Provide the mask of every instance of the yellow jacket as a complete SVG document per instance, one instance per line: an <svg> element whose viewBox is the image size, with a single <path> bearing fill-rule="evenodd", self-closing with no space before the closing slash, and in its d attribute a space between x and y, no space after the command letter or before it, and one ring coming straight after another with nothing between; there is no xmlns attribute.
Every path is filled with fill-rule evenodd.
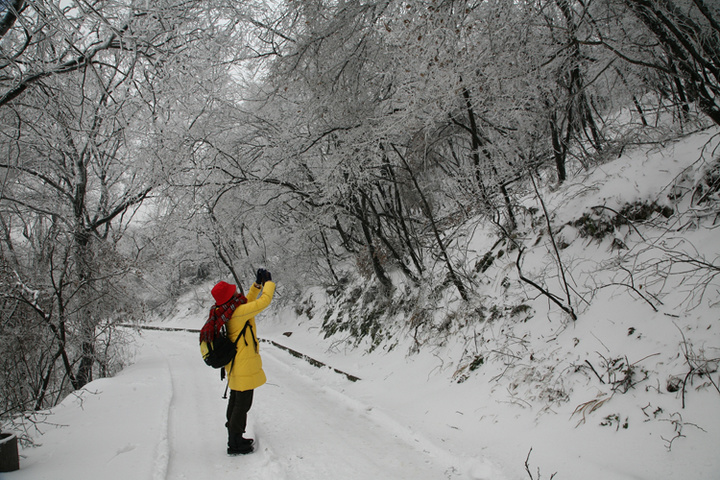
<svg viewBox="0 0 720 480"><path fill-rule="evenodd" d="M275 282L267 281L262 288L262 295L258 298L261 289L253 283L247 294L248 302L237 307L226 325L229 340L235 341L247 322L249 326L245 329L244 337L237 340L237 352L233 361L224 368L228 373L229 389L239 391L245 391L257 388L266 382L266 377L262 367L262 360L259 353L255 316L270 305L275 289ZM203 356L207 353L207 345L203 342L201 348Z"/></svg>

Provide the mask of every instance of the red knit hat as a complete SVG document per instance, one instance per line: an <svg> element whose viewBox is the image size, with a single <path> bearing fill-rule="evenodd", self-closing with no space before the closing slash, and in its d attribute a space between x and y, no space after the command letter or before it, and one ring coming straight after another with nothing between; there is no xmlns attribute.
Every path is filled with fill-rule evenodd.
<svg viewBox="0 0 720 480"><path fill-rule="evenodd" d="M216 305L222 305L228 302L236 292L236 286L225 282L221 281L214 286L211 291L212 295L216 301Z"/></svg>

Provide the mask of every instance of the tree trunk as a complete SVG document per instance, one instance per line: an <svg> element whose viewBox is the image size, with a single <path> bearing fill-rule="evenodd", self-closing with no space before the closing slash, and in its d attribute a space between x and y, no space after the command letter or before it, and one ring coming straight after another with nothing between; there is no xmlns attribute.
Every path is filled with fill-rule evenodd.
<svg viewBox="0 0 720 480"><path fill-rule="evenodd" d="M424 206L425 213L428 219L446 265L450 279L457 289L462 299L468 301L469 298L465 286L455 271L446 248L445 244L442 240L430 206L413 172L403 155L399 151L393 144L393 149L402 161L405 166L418 193Z"/></svg>
<svg viewBox="0 0 720 480"><path fill-rule="evenodd" d="M367 219L363 214L361 217L361 226L366 241L366 245L372 266L375 274L381 284L386 290L390 290L392 287L392 283L388 277L383 266L382 265L379 260L376 247L375 247L370 228L368 224Z"/></svg>
<svg viewBox="0 0 720 480"><path fill-rule="evenodd" d="M91 233L78 224L74 237L74 259L77 271L76 276L78 284L78 288L76 296L79 307L77 311L77 317L80 346L80 357L73 386L76 390L81 388L93 380L93 368L95 360L95 333L96 320L90 307L93 302L91 283L91 271L90 260L92 256L90 242ZM75 198L85 198L82 194Z"/></svg>
<svg viewBox="0 0 720 480"><path fill-rule="evenodd" d="M387 290L392 289L392 283L380 261L373 237L372 231L373 229L371 225L366 212L367 208L365 195L361 191L361 199L353 198L349 209L355 218L359 220L364 239L364 244L367 250L374 274L383 287Z"/></svg>
<svg viewBox="0 0 720 480"><path fill-rule="evenodd" d="M490 200L485 189L480 173L480 164L479 149L485 147L485 142L482 138L477 124L469 92L466 88L463 88L463 96L466 102L471 136L473 156L475 167L476 180L480 189L484 200L489 207L490 205ZM486 148L483 152L489 163L506 206L509 231L515 231L517 224L509 195L504 182L499 177L498 172L492 159Z"/></svg>
<svg viewBox="0 0 720 480"><path fill-rule="evenodd" d="M549 123L551 136L551 140L556 169L558 174L558 183L561 184L567 179L566 168L566 149L561 140L560 128L557 119L557 113L551 109L548 103L548 108L550 111L550 121Z"/></svg>

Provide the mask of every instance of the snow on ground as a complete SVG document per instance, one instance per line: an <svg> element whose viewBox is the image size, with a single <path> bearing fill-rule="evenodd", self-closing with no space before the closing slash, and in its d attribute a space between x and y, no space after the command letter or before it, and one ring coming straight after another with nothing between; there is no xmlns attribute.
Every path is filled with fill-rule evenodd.
<svg viewBox="0 0 720 480"><path fill-rule="evenodd" d="M682 377L689 371L683 348L690 348L695 359L712 360L705 366L718 384L717 361L720 357L719 294L716 279L702 295L687 289L696 275L672 271L664 284L638 285L637 293L658 293L657 311L626 287L605 288L589 293L593 282L608 281L608 273L600 269L610 248L610 238L601 243L575 238L570 227L561 232L570 245L562 256L578 273L572 280L577 292L588 292L589 305L578 305L578 321L570 322L543 298L527 290L534 316L524 323L486 322L470 325L444 345L409 355L410 336L391 349L384 346L371 353L349 347L339 335L324 340L319 328L324 319L275 303L258 318L258 334L362 379L354 383L328 368L317 368L266 342L261 345L268 383L257 390L248 432L258 440L258 451L248 456L228 457L225 453L223 382L201 360L195 332L142 330L135 333L137 352L134 363L114 378L95 381L40 418L36 447L21 449L21 471L0 474L1 480L190 479L453 479L512 480L529 479L584 480L650 480L678 478L717 480L720 470L720 394L700 376L693 376L682 408L681 392L667 392L665 382L671 374ZM673 188L685 188L693 182L677 183L686 167L708 152L714 129L657 151L608 163L560 191L545 193L557 226L570 221L595 204L614 208L653 195L663 204ZM720 254L717 228L660 228L643 226L643 239L629 228L621 240L637 247L647 262L669 248L691 251L716 265ZM209 285L185 296L171 316L156 323L166 327L200 328L210 304ZM636 383L626 391L611 388L610 381L624 375L607 362L625 358ZM504 276L513 274L512 264L495 264L479 282L496 291ZM531 275L549 268L538 251L528 252L524 266ZM479 230L470 243L479 257L490 248L495 239ZM488 361L473 373L463 369L472 353L483 352ZM314 311L321 312L328 298L320 289L313 291ZM652 280L650 269L635 268L640 280ZM606 381L599 381L585 365L592 365ZM702 225L702 211L693 211L695 224ZM282 271L274 274L282 297ZM677 204L676 211L689 212L687 204ZM467 373L466 381L457 383L459 372Z"/></svg>
<svg viewBox="0 0 720 480"><path fill-rule="evenodd" d="M258 449L254 454L241 457L227 457L225 442L223 386L216 371L210 369L201 361L195 333L143 331L139 339L139 353L135 363L116 377L93 382L81 393L72 396L52 411L38 447L21 450L21 470L1 475L9 480L32 479L195 479L206 478L307 479L339 478L348 479L405 478L423 479L460 478L454 458L388 418L374 414L369 406L352 400L328 385L347 381L328 371L320 372L302 361L295 364L289 354L263 344L263 356L269 383L257 390L248 433L258 440ZM327 375L328 382L317 382L318 373Z"/></svg>
<svg viewBox="0 0 720 480"><path fill-rule="evenodd" d="M571 418L573 404L535 419L523 405L492 400L488 390L477 382L455 383L448 380L439 359L431 355L414 356L410 363L401 351L366 357L356 350L330 353L312 334L295 327L290 338L283 335L289 325L274 318L259 326L261 335L315 356L362 378L354 383L329 369L318 369L264 342L261 347L269 382L257 390L248 432L258 440L258 451L248 456L228 457L225 452L223 385L215 372L204 365L199 356L196 334L187 332L141 331L138 337L138 353L134 364L114 378L94 381L81 393L69 397L47 417L48 424L39 426L46 433L37 439L40 446L21 450L21 470L0 475L3 480L186 479L358 479L459 479L506 480L528 478L523 465L531 448L529 463L534 477L565 479L608 480L675 478L684 474L695 480L715 480L720 463L716 454L720 441L720 424L707 418L685 418L702 425L705 431L685 427L687 438L678 439L669 453L662 439L651 437L634 421L628 430L613 427L589 430L574 427L579 418ZM694 412L716 412L720 401L716 396L693 394ZM197 329L198 315L171 322ZM679 410L676 396L665 399L672 409ZM671 439L673 426L669 424L666 434ZM585 398L592 399L596 392L588 391Z"/></svg>

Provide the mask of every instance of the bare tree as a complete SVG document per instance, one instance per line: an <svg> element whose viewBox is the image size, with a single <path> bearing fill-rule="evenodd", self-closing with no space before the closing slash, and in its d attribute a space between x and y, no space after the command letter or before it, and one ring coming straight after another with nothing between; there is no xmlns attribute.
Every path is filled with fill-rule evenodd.
<svg viewBox="0 0 720 480"><path fill-rule="evenodd" d="M243 25L256 25L266 33L273 28L264 25L253 4L241 9L233 1L198 4L170 0L151 3L102 1L91 5L86 2L4 2L0 15L0 147L5 154L0 165L3 182L0 191L0 217L2 221L2 251L12 289L5 290L8 316L20 312L35 319L51 353L34 352L46 360L28 378L43 388L33 388L33 404L45 405L48 391L62 392L68 383L78 389L93 379L93 372L107 373L102 336L117 311L133 307L132 302L121 305L120 284L136 270L128 251L137 258L145 245L120 245L136 210L172 175L183 173L179 163L193 157L184 138L198 116L212 104L207 99L230 82L231 62L259 57L261 50L249 51L241 40L248 33ZM14 402L19 409L27 402ZM208 83L188 81L197 78Z"/></svg>
<svg viewBox="0 0 720 480"><path fill-rule="evenodd" d="M597 2L596 5L607 5L605 18L635 20L630 24L612 21L604 22L598 17L594 23L595 36L583 40L586 45L598 44L606 48L645 77L645 86L648 92L654 89L674 99L687 116L687 103L695 103L700 111L715 123L720 124L720 106L718 102L720 90L720 20L716 9L711 8L712 3L704 0L624 0L620 2Z"/></svg>

